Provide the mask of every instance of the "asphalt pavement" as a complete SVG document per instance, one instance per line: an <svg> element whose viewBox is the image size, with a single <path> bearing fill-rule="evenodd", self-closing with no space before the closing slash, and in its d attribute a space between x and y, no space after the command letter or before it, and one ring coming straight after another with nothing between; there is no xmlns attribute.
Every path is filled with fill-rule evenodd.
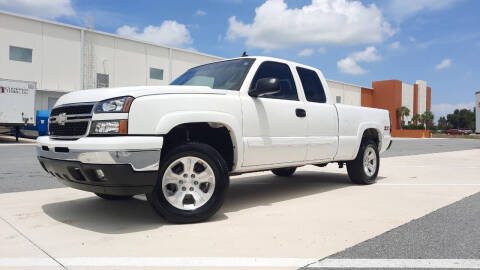
<svg viewBox="0 0 480 270"><path fill-rule="evenodd" d="M56 181L54 177L48 175L40 166L36 158L35 146L31 143L15 143L10 140L6 141L0 138L0 193L17 192L64 187ZM394 141L390 150L384 153L382 157L388 157L434 153L456 151L472 149L480 149L480 140L466 139L400 139Z"/></svg>
<svg viewBox="0 0 480 270"><path fill-rule="evenodd" d="M394 139L393 143L390 149L381 156L386 157L391 157L398 156L415 155L431 153L436 153L456 151L466 150L473 149L480 149L480 139L411 139L406 139L403 138L399 139Z"/></svg>
<svg viewBox="0 0 480 270"><path fill-rule="evenodd" d="M472 259L476 260L480 259L480 192L437 210L427 215L409 222L387 232L323 259L332 259L336 260L349 259L367 259L373 261L377 259L399 259L422 260L426 259L430 260L435 259ZM326 267L312 267L308 269L334 269ZM361 269L353 267L349 269Z"/></svg>

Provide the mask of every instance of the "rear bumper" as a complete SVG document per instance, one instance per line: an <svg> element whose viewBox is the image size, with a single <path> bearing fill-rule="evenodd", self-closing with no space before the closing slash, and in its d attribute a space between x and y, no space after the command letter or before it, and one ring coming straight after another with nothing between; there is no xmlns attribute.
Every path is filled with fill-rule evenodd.
<svg viewBox="0 0 480 270"><path fill-rule="evenodd" d="M46 171L54 176L67 186L78 189L91 192L115 195L128 195L141 194L150 192L155 184L157 177L157 171L143 172L135 172L130 165L124 164L115 165L101 164L86 164L76 161L69 161L50 159L39 156L38 159L41 165ZM100 176L98 173L99 169L101 172Z"/></svg>

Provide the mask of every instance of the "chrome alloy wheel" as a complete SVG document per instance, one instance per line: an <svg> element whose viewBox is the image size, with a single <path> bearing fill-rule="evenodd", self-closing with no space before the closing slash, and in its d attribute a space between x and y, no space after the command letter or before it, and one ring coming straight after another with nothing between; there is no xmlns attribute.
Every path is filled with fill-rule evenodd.
<svg viewBox="0 0 480 270"><path fill-rule="evenodd" d="M166 170L162 178L162 192L169 203L176 208L183 210L195 210L202 206L209 201L213 194L215 187L215 176L214 172L207 162L198 157L186 156L173 161Z"/></svg>
<svg viewBox="0 0 480 270"><path fill-rule="evenodd" d="M363 158L363 165L365 173L368 177L370 177L374 175L376 171L377 167L377 156L375 150L372 146L369 145L365 150Z"/></svg>

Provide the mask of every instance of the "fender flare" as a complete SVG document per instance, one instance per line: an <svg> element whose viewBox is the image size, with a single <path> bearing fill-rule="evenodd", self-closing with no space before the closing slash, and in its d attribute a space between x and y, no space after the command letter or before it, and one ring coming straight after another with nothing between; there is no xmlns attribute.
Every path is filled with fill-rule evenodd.
<svg viewBox="0 0 480 270"><path fill-rule="evenodd" d="M155 129L155 134L166 134L179 125L191 123L216 123L225 126L229 131L233 146L234 158L234 162L235 166L233 170L240 168L240 163L243 159L242 126L234 116L228 113L211 111L178 111L176 112L169 113L161 117Z"/></svg>
<svg viewBox="0 0 480 270"><path fill-rule="evenodd" d="M379 144L378 146L379 152L381 148L382 150L383 136L382 129L378 123L371 122L361 123L360 125L357 132L357 138L356 147L352 158L356 157L360 148L364 132L368 129L374 129L377 131L378 135Z"/></svg>

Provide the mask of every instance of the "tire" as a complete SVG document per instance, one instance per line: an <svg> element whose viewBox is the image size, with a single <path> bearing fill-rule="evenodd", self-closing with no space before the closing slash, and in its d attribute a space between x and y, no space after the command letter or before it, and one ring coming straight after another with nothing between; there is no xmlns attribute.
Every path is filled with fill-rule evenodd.
<svg viewBox="0 0 480 270"><path fill-rule="evenodd" d="M296 169L296 167L290 167L288 168L280 168L271 170L273 174L274 174L281 177L287 177L291 176L295 173Z"/></svg>
<svg viewBox="0 0 480 270"><path fill-rule="evenodd" d="M112 195L99 193L95 193L97 196L103 199L110 200L127 200L132 198L134 196L132 195Z"/></svg>
<svg viewBox="0 0 480 270"><path fill-rule="evenodd" d="M380 165L380 158L377 145L374 140L368 139L363 139L359 151L355 160L347 162L347 169L349 177L352 182L356 184L363 185L367 185L375 183L377 178ZM366 160L364 163L364 157Z"/></svg>
<svg viewBox="0 0 480 270"><path fill-rule="evenodd" d="M206 144L200 143L187 143L170 150L162 160L159 170L157 182L151 193L146 194L148 200L157 213L168 221L174 223L192 223L204 221L208 219L217 212L222 205L229 185L229 177L227 164L220 154L212 147Z"/></svg>

